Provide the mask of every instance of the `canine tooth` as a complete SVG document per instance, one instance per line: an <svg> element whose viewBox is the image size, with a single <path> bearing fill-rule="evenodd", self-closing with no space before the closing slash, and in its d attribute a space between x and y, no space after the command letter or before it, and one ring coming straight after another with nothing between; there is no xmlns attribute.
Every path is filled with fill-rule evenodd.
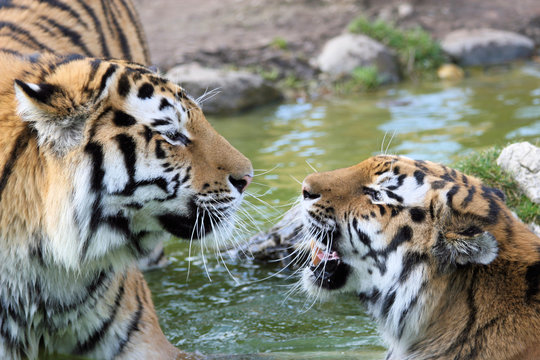
<svg viewBox="0 0 540 360"><path fill-rule="evenodd" d="M313 265L317 266L321 261L321 259L324 255L323 251L321 251L316 244L315 240L312 239L310 243L311 251L311 258Z"/></svg>

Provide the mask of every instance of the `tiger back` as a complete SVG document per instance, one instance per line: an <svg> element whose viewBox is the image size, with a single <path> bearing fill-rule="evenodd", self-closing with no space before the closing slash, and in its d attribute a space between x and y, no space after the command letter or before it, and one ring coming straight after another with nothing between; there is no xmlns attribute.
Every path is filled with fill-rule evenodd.
<svg viewBox="0 0 540 360"><path fill-rule="evenodd" d="M0 2L0 51L10 52L15 54L54 53L59 55L76 54L90 57L122 59L148 65L150 60L147 42L136 10L130 0L77 0L73 1L61 0L11 0Z"/></svg>

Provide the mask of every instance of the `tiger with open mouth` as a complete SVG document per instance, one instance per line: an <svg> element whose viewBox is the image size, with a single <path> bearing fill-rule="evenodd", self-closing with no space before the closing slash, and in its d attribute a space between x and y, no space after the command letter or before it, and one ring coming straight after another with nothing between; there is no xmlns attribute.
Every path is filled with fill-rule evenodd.
<svg viewBox="0 0 540 360"><path fill-rule="evenodd" d="M327 172L311 174L303 181L301 209L306 246L311 246L311 260L302 273L303 288L310 294L325 299L344 293L355 293L366 306L368 313L377 321L383 336L390 346L386 359L540 359L540 240L505 207L503 192L485 186L477 179L442 165L395 156L374 156L352 167Z"/></svg>

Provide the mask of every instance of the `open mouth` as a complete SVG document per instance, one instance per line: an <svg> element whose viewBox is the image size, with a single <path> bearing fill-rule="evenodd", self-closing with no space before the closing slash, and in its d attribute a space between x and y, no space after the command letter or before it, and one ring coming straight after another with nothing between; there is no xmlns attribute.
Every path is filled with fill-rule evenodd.
<svg viewBox="0 0 540 360"><path fill-rule="evenodd" d="M337 251L330 248L311 239L311 259L310 270L312 271L314 278L314 282L320 287L330 290L338 289L344 286L350 271L350 267L342 261Z"/></svg>

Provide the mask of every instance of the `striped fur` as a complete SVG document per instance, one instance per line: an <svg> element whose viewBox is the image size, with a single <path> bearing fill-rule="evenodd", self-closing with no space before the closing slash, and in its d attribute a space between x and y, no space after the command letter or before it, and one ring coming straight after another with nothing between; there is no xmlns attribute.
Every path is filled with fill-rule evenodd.
<svg viewBox="0 0 540 360"><path fill-rule="evenodd" d="M84 55L116 56L147 63L146 49L132 6L124 1L85 2L81 1L49 0L40 2L2 2L0 16L7 20L0 24L0 122L0 359L38 359L40 353L62 353L100 359L161 359L192 358L176 349L168 342L160 329L147 285L141 273L134 265L137 259L153 253L161 241L172 234L181 237L211 241L206 235L232 226L232 215L240 204L243 190L250 182L252 171L250 162L212 129L197 105L182 89L143 66L129 61L96 59ZM45 21L42 15L64 23L66 29ZM16 17L24 12L36 20L23 21ZM83 55L57 55L70 50Z"/></svg>
<svg viewBox="0 0 540 360"><path fill-rule="evenodd" d="M307 241L312 241L312 262L303 271L302 285L309 294L328 299L338 293L356 293L379 325L381 331L390 346L387 359L537 359L540 355L540 240L507 209L502 191L487 187L475 178L438 164L394 156L376 156L352 167L308 176L303 183L302 213Z"/></svg>
<svg viewBox="0 0 540 360"><path fill-rule="evenodd" d="M74 53L89 57L112 58L122 59L148 65L149 61L149 54L145 36L139 21L138 15L130 0L40 0L6 0L0 2L0 50L17 54L52 53L65 55Z"/></svg>

